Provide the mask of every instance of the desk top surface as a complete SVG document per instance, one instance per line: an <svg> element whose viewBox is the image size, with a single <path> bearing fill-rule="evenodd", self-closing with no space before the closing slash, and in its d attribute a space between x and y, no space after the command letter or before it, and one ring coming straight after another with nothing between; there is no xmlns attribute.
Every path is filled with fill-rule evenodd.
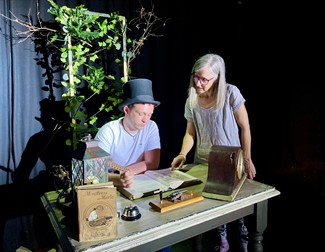
<svg viewBox="0 0 325 252"><path fill-rule="evenodd" d="M82 243L71 236L69 236L69 232L66 226L61 223L64 217L61 212L56 206L57 192L52 192L46 193L42 200L44 204L49 204L54 213L52 221L60 222L53 226L68 234L67 238L74 251L111 251L120 251L134 247L137 242L141 243L152 240L167 233L175 232L221 216L226 213L250 206L278 195L281 193L272 186L268 185L252 180L246 179L235 200L230 202L206 198L202 201L197 202L187 206L163 213L157 212L150 207L149 202L158 200L159 196L155 195L136 200L131 201L121 196L117 196L117 209L120 215L125 207L133 206L137 206L142 216L140 219L133 221L125 221L120 218L118 220L118 235L116 239L97 242L88 242ZM188 165L186 168L188 173L200 179L205 182L207 178L207 166L201 165ZM196 193L202 193L205 183L185 188Z"/></svg>

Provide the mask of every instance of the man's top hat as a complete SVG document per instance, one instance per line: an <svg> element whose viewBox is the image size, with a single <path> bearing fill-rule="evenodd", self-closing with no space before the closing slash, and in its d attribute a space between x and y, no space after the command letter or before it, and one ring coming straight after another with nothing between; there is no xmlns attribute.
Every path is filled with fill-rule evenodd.
<svg viewBox="0 0 325 252"><path fill-rule="evenodd" d="M121 103L118 105L119 111L123 111L124 106L127 106L136 103L150 103L155 105L155 107L159 105L160 105L160 101L155 101L153 95L152 88L152 84L151 80L147 79L133 79L124 84L123 88L124 90L124 95L126 99Z"/></svg>

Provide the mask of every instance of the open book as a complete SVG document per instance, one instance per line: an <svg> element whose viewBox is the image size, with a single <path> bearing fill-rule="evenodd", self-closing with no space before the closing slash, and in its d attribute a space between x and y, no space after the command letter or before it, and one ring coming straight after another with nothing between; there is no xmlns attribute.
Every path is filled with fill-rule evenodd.
<svg viewBox="0 0 325 252"><path fill-rule="evenodd" d="M158 193L161 191L165 192L166 191L173 190L177 188L181 188L202 183L200 179L181 171L177 170L172 170L172 168L164 168L166 169L149 170L142 174L135 175L132 187L128 188L118 187L118 190L124 195L131 200L140 198Z"/></svg>

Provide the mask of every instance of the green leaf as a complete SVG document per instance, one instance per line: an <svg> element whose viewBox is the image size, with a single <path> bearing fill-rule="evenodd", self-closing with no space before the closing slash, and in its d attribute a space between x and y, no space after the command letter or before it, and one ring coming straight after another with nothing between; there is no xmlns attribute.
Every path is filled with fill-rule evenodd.
<svg viewBox="0 0 325 252"><path fill-rule="evenodd" d="M98 60L98 55L96 54L91 57L90 58L90 59L93 63L97 58Z"/></svg>
<svg viewBox="0 0 325 252"><path fill-rule="evenodd" d="M67 139L65 143L66 143L67 146L71 146L72 144L72 143L71 139Z"/></svg>
<svg viewBox="0 0 325 252"><path fill-rule="evenodd" d="M63 76L63 80L67 81L68 79L69 81L69 77L67 73L66 72ZM63 86L66 86L66 82L61 82ZM63 85L63 83L64 83L64 84Z"/></svg>
<svg viewBox="0 0 325 252"><path fill-rule="evenodd" d="M115 46L116 49L119 50L121 49L121 44L120 43L116 43Z"/></svg>

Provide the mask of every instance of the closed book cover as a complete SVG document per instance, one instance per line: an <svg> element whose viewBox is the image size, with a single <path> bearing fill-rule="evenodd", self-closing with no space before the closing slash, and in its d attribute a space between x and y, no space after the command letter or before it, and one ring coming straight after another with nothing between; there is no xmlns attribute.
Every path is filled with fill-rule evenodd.
<svg viewBox="0 0 325 252"><path fill-rule="evenodd" d="M96 241L100 240L113 239L117 237L117 214L116 193L116 189L111 181L106 183L102 183L89 185L85 185L76 187L78 207L79 240L81 242Z"/></svg>

